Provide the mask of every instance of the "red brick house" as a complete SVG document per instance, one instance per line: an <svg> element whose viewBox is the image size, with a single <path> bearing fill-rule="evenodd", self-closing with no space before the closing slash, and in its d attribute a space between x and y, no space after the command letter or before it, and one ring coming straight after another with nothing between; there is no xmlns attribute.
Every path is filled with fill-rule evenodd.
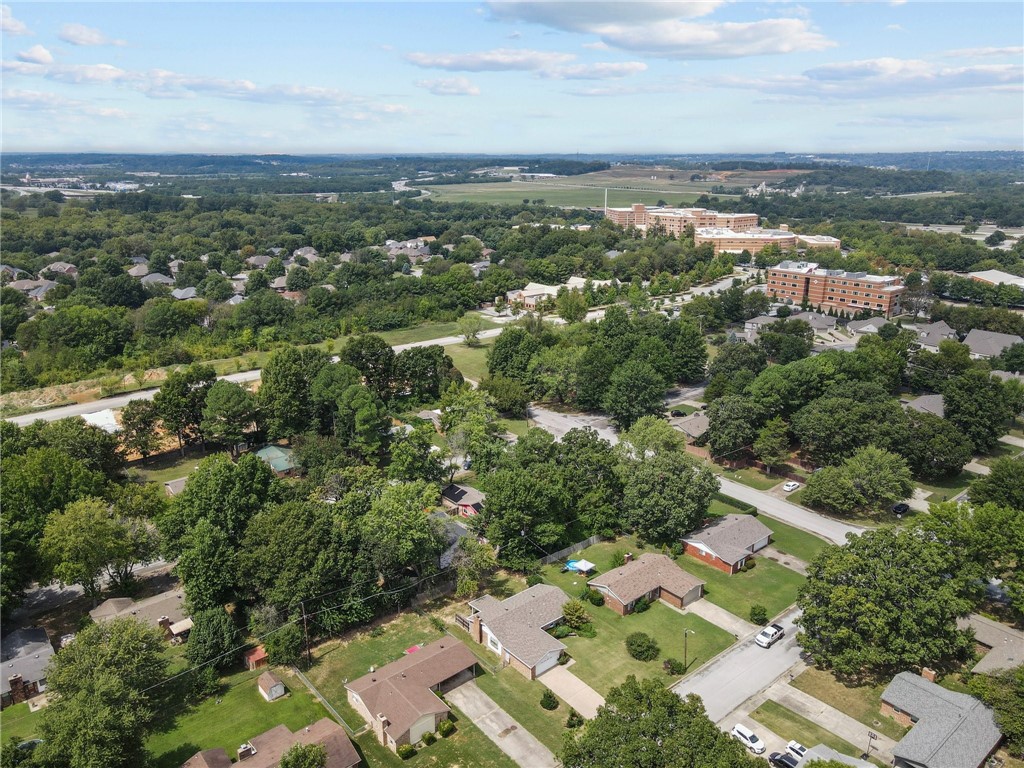
<svg viewBox="0 0 1024 768"><path fill-rule="evenodd" d="M752 555L769 544L771 540L772 531L755 517L750 515L730 514L711 519L704 527L684 537L685 552L713 567L730 574L738 572Z"/></svg>
<svg viewBox="0 0 1024 768"><path fill-rule="evenodd" d="M604 594L606 605L622 616L632 612L637 601L644 598L650 601L660 599L681 609L702 597L704 582L683 570L667 556L654 553L647 553L634 560L631 554L626 555L626 564L588 581L589 586Z"/></svg>

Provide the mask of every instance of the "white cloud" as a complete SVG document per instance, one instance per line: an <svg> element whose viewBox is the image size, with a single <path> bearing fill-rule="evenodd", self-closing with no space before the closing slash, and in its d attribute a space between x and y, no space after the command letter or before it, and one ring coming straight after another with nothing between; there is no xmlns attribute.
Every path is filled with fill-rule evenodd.
<svg viewBox="0 0 1024 768"><path fill-rule="evenodd" d="M71 99L56 94L36 91L10 89L3 92L2 97L5 107L22 110L54 114L126 119L132 115L121 109L100 106L94 103Z"/></svg>
<svg viewBox="0 0 1024 768"><path fill-rule="evenodd" d="M557 67L541 72L541 76L552 79L601 80L626 77L647 70L647 64L640 62L622 62L616 63L580 64Z"/></svg>
<svg viewBox="0 0 1024 768"><path fill-rule="evenodd" d="M25 51L17 53L17 59L24 62L39 64L51 64L54 60L52 54L44 46L37 44Z"/></svg>
<svg viewBox="0 0 1024 768"><path fill-rule="evenodd" d="M507 49L503 48L473 53L457 54L432 54L417 52L407 54L405 58L411 63L422 68L442 69L452 71L535 71L548 69L554 66L572 61L576 57L571 54L523 49Z"/></svg>
<svg viewBox="0 0 1024 768"><path fill-rule="evenodd" d="M605 43L601 41L597 41L595 42L585 43L581 46L584 48L594 50L607 50L611 47Z"/></svg>
<svg viewBox="0 0 1024 768"><path fill-rule="evenodd" d="M5 4L0 5L0 31L12 35L19 36L32 34L25 23L15 19L9 6Z"/></svg>
<svg viewBox="0 0 1024 768"><path fill-rule="evenodd" d="M979 58L984 57L1006 56L1021 57L1024 53L1024 47L981 47L977 48L959 49L948 51L945 55L952 57Z"/></svg>
<svg viewBox="0 0 1024 768"><path fill-rule="evenodd" d="M466 78L461 77L427 80L420 80L415 83L417 87L424 88L435 95L444 96L478 96L481 90Z"/></svg>
<svg viewBox="0 0 1024 768"><path fill-rule="evenodd" d="M98 29L75 23L69 23L62 26L58 35L61 40L70 44L78 46L123 46L127 43L123 40L113 39L108 37Z"/></svg>
<svg viewBox="0 0 1024 768"><path fill-rule="evenodd" d="M592 2L588 0L537 2L533 0L527 0L522 2L490 2L488 6L494 17L502 20L535 23L565 31L578 32L591 32L595 27L607 25L630 25L655 24L668 20L706 16L724 4L724 0L665 0L625 2Z"/></svg>
<svg viewBox="0 0 1024 768"><path fill-rule="evenodd" d="M904 29L901 25L897 24L889 24L884 28L888 31L904 31Z"/></svg>

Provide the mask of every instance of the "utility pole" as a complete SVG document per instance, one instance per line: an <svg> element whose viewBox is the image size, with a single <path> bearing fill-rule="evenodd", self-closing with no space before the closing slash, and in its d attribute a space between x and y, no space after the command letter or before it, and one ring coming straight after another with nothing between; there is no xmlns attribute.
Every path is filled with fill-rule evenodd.
<svg viewBox="0 0 1024 768"><path fill-rule="evenodd" d="M307 615L304 603L304 601L300 601L300 605L302 612L303 628L308 669L312 667L312 660L309 639L308 630Z"/></svg>
<svg viewBox="0 0 1024 768"><path fill-rule="evenodd" d="M689 633L696 634L694 630L684 629L684 657L683 661L684 665L684 675L688 669L688 653L687 642Z"/></svg>

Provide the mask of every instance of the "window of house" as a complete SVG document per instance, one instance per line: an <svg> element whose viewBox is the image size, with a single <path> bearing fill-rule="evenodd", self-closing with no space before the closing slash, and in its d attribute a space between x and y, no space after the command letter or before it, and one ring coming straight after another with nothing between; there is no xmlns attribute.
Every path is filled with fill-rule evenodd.
<svg viewBox="0 0 1024 768"><path fill-rule="evenodd" d="M488 646L497 653L499 650L499 644L496 639L493 635L488 636Z"/></svg>

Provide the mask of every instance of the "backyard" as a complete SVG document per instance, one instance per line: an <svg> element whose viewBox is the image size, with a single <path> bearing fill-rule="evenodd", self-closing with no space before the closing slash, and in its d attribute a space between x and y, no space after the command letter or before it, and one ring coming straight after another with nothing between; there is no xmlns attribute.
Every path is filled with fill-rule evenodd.
<svg viewBox="0 0 1024 768"><path fill-rule="evenodd" d="M471 347L461 342L444 347L446 353L451 357L456 367L461 371L465 378L478 382L487 375L487 354L494 341L493 339L484 339L478 344Z"/></svg>
<svg viewBox="0 0 1024 768"><path fill-rule="evenodd" d="M0 737L5 743L13 737L21 741L39 737L39 726L42 715L42 709L30 713L28 702L24 702L4 708L0 714Z"/></svg>

